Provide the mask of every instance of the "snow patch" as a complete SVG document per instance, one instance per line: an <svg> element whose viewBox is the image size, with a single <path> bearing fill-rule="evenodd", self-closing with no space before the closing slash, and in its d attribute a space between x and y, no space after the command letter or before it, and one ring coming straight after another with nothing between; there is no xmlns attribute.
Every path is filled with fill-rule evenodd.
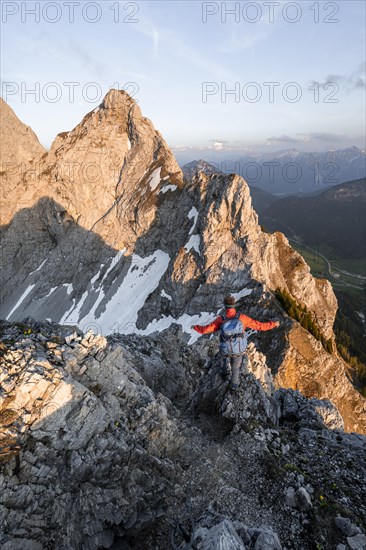
<svg viewBox="0 0 366 550"><path fill-rule="evenodd" d="M71 323L78 323L81 312L82 307L88 295L88 289L83 294L79 302L74 301L73 305L69 311L62 317L63 323L67 320ZM110 272L117 264L126 252L125 248L122 250L117 252L117 253L112 259L110 264L108 268L104 274L102 279L99 284L99 294L97 299L93 307L93 311L95 311L105 295L101 287L104 281L107 277ZM93 290L95 290L95 283L99 277L102 269L105 264L101 264L100 268L97 274L91 279L90 284Z"/></svg>
<svg viewBox="0 0 366 550"><path fill-rule="evenodd" d="M97 300L88 314L81 319L77 319L75 314L72 315L72 321L77 322L82 330L88 324L98 327L99 332L103 334L109 334L116 332L126 334L135 333L139 333L136 324L139 310L143 307L147 297L156 289L169 264L170 258L168 254L159 250L144 259L139 256L134 254L131 258L131 265L123 280L113 296L111 296L105 306L105 310L97 318L96 311L98 306L105 296L104 291L101 289Z"/></svg>
<svg viewBox="0 0 366 550"><path fill-rule="evenodd" d="M189 234L190 235L194 232L197 222L198 216L198 212L196 208L194 207L193 206L188 214L188 218L191 219L193 218L194 221L190 231Z"/></svg>
<svg viewBox="0 0 366 550"><path fill-rule="evenodd" d="M200 253L200 236L198 235L192 235L189 240L184 247L187 252L193 248L195 250L199 253Z"/></svg>
<svg viewBox="0 0 366 550"><path fill-rule="evenodd" d="M77 323L80 315L80 312L85 301L88 295L88 290L86 290L83 294L79 302L73 301L73 305L70 310L70 311L65 313L63 317L64 321L68 320L70 324L71 323Z"/></svg>
<svg viewBox="0 0 366 550"><path fill-rule="evenodd" d="M61 286L66 287L67 296L68 295L70 295L72 293L73 289L73 285L68 283L65 283Z"/></svg>
<svg viewBox="0 0 366 550"><path fill-rule="evenodd" d="M22 303L26 297L32 290L35 286L35 284L31 285L23 292L18 301L7 316L6 318L8 321L11 316Z"/></svg>
<svg viewBox="0 0 366 550"><path fill-rule="evenodd" d="M184 314L176 319L171 316L165 316L161 319L152 321L144 330L136 331L142 335L148 335L157 331L159 332L170 327L173 322L181 325L184 332L190 334L189 344L193 344L202 335L190 328L191 326L196 324L205 325L212 321L213 313L203 312L195 315Z"/></svg>
<svg viewBox="0 0 366 550"><path fill-rule="evenodd" d="M58 287L52 287L49 291L43 298L46 298L50 296L57 288Z"/></svg>
<svg viewBox="0 0 366 550"><path fill-rule="evenodd" d="M127 142L127 146L128 150L131 150L131 143L128 137Z"/></svg>
<svg viewBox="0 0 366 550"><path fill-rule="evenodd" d="M171 302L172 298L169 294L166 293L164 289L162 289L161 294L161 296L166 298L170 300Z"/></svg>
<svg viewBox="0 0 366 550"><path fill-rule="evenodd" d="M41 270L44 264L46 263L47 259L45 259L38 267L35 271L30 274L30 275L37 272Z"/></svg>
<svg viewBox="0 0 366 550"><path fill-rule="evenodd" d="M157 167L152 174L148 183L150 184L152 190L155 190L156 188L159 184L161 179L160 177L161 167Z"/></svg>
<svg viewBox="0 0 366 550"><path fill-rule="evenodd" d="M73 288L72 284L66 283L60 286L66 287L66 291L68 296L72 294ZM70 314L69 311L66 311L62 317L59 322L60 325L64 324L65 322L68 318ZM73 298L73 304L70 311L72 311L75 306L76 302L75 298Z"/></svg>
<svg viewBox="0 0 366 550"><path fill-rule="evenodd" d="M159 195L161 193L165 194L166 192L170 190L170 191L174 191L178 188L177 187L176 185L168 184L170 185L166 185L159 191Z"/></svg>
<svg viewBox="0 0 366 550"><path fill-rule="evenodd" d="M241 291L232 294L234 297L237 302L240 298L241 298L245 296L249 295L252 293L252 289L243 288Z"/></svg>

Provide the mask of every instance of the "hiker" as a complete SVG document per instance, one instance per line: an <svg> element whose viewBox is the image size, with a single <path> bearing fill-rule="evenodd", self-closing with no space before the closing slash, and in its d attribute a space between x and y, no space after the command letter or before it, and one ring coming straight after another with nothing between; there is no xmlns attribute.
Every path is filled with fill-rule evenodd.
<svg viewBox="0 0 366 550"><path fill-rule="evenodd" d="M265 331L270 330L279 326L279 321L262 323L242 314L237 313L235 306L235 298L231 295L227 295L224 299L225 315L217 317L218 318L206 326L194 325L191 328L202 334L209 334L220 330L221 375L225 378L229 375L229 371L230 365L232 374L229 388L231 392L235 392L238 385L239 376L239 372L241 365L247 366L248 359L245 353L247 345L247 337L244 332L246 328L252 329L258 331Z"/></svg>

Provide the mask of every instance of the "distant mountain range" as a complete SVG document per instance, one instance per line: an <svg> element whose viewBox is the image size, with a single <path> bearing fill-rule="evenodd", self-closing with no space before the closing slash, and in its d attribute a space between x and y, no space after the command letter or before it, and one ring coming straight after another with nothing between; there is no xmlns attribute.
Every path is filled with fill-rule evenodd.
<svg viewBox="0 0 366 550"><path fill-rule="evenodd" d="M298 196L286 197L270 202L270 196L268 200L269 204L261 206L256 202L258 213L262 224L272 231L283 231L289 238L297 236L306 244L313 245L320 243L328 245L342 258L366 258L366 178L347 182L331 188L315 196Z"/></svg>
<svg viewBox="0 0 366 550"><path fill-rule="evenodd" d="M312 193L348 181L359 179L366 176L366 158L365 151L355 147L319 153L306 153L293 149L253 156L242 156L237 159L225 160L221 162L211 162L211 166L222 173L236 173L242 176L250 186L258 187L274 195L292 195L300 193ZM188 166L201 161L194 161L184 166Z"/></svg>

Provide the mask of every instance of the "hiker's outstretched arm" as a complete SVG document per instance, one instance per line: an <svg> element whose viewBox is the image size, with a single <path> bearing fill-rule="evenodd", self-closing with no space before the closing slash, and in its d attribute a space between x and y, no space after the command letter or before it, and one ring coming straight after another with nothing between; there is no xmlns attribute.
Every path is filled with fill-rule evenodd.
<svg viewBox="0 0 366 550"><path fill-rule="evenodd" d="M272 322L273 321L267 322L261 322L253 319L243 314L240 315L240 319L242 322L244 327L259 331L265 331L270 330L279 326L279 322L278 321Z"/></svg>
<svg viewBox="0 0 366 550"><path fill-rule="evenodd" d="M218 330L220 327L222 323L222 318L218 317L216 320L209 324L204 326L198 325L193 325L192 328L201 334L207 334L212 333Z"/></svg>

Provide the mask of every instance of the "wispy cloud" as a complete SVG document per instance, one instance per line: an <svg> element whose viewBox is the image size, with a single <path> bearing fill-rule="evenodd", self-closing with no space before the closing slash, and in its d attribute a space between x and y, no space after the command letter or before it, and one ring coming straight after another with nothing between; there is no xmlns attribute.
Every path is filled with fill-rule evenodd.
<svg viewBox="0 0 366 550"><path fill-rule="evenodd" d="M152 49L156 58L158 57L160 37L161 37L161 32L154 23L150 22L146 24L142 24L142 22L138 22L140 23L131 27L131 28L136 31L151 39L152 43Z"/></svg>
<svg viewBox="0 0 366 550"><path fill-rule="evenodd" d="M341 142L345 137L344 135L334 134L336 133L316 132L312 132L314 133L304 134L297 134L297 135L303 136L303 141L307 142L315 140L321 141L332 142Z"/></svg>
<svg viewBox="0 0 366 550"><path fill-rule="evenodd" d="M234 79L235 75L219 63L213 61L213 57L203 54L201 50L195 49L184 40L177 32L160 26L158 30L156 23L145 16L144 23L141 22L131 28L151 38L155 56L159 55L173 55L183 61L204 71L203 75L209 75L219 79Z"/></svg>
<svg viewBox="0 0 366 550"><path fill-rule="evenodd" d="M300 143L301 141L299 139L285 135L281 135L283 136L275 136L268 138L268 140L266 141L272 142L276 142L295 143Z"/></svg>
<svg viewBox="0 0 366 550"><path fill-rule="evenodd" d="M154 53L156 57L158 54L159 42L160 34L159 36L159 32L155 27L152 32L153 37L153 41Z"/></svg>
<svg viewBox="0 0 366 550"><path fill-rule="evenodd" d="M295 137L286 135L278 136L274 136L267 139L267 143L278 142L282 143L295 144L307 143L317 141L332 143L341 142L347 137L339 134L332 133L322 132L314 132L310 133L298 133L295 135L300 137Z"/></svg>
<svg viewBox="0 0 366 550"><path fill-rule="evenodd" d="M256 45L265 41L274 33L284 26L283 18L279 17L283 6L287 1L281 0L272 5L264 15L263 11L259 20L254 23L249 23L257 18L255 12L248 10L246 16L249 22L245 21L243 13L239 8L240 21L236 22L233 16L229 17L225 23L225 27L229 29L228 39L221 41L218 46L219 53L239 53L247 49L253 49Z"/></svg>
<svg viewBox="0 0 366 550"><path fill-rule="evenodd" d="M81 62L81 65L94 72L95 75L102 79L106 72L104 65L98 61L96 57L92 55L86 50L78 43L71 39L70 43L70 50L74 53L72 54L77 56Z"/></svg>
<svg viewBox="0 0 366 550"><path fill-rule="evenodd" d="M218 139L210 139L209 141L210 143L214 143L219 142L225 144L229 143L229 141L228 140Z"/></svg>
<svg viewBox="0 0 366 550"><path fill-rule="evenodd" d="M349 93L358 89L366 89L366 63L362 62L355 71L347 74L329 74L323 82L319 83L323 86L331 83L335 83L346 88ZM312 85L316 82L312 81Z"/></svg>

